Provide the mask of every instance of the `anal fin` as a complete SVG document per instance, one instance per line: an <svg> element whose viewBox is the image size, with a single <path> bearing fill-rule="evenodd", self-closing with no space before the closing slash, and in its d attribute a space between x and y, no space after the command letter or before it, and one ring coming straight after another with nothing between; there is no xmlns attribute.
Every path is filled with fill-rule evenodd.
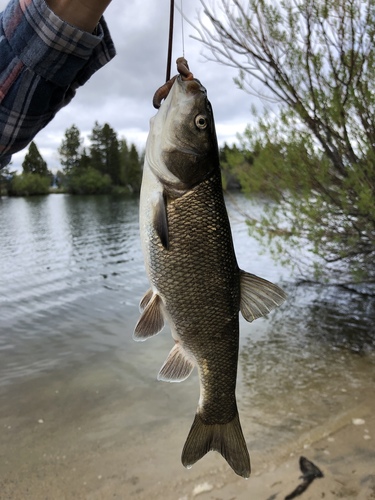
<svg viewBox="0 0 375 500"><path fill-rule="evenodd" d="M182 346L180 342L176 342L174 346L171 350L167 358L159 372L158 376L158 380L173 382L179 382L185 380L189 376L192 371L194 367L194 363Z"/></svg>
<svg viewBox="0 0 375 500"><path fill-rule="evenodd" d="M269 313L273 309L282 304L286 299L287 295L280 287L264 279L252 274L242 271L241 272L241 294L240 309L243 316L246 320L250 322Z"/></svg>
<svg viewBox="0 0 375 500"><path fill-rule="evenodd" d="M164 326L164 317L162 309L162 300L159 295L154 293L151 298L147 299L147 304L140 317L135 327L133 335L134 340L139 341L143 341L152 336L160 332Z"/></svg>

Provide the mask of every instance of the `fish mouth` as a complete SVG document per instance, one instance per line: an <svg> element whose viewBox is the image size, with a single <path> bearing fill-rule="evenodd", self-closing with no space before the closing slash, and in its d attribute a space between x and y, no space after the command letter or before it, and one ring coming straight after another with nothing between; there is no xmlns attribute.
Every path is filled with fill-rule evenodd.
<svg viewBox="0 0 375 500"><path fill-rule="evenodd" d="M201 93L206 94L206 90L198 79L194 78L190 79L183 78L185 77L181 75L176 75L158 89L155 93L153 99L153 106L157 109L159 109L161 105L163 100L167 98L175 82L181 87L182 87L187 95L190 94L194 95Z"/></svg>
<svg viewBox="0 0 375 500"><path fill-rule="evenodd" d="M177 69L179 74L173 77L160 87L156 91L153 97L153 106L157 109L159 109L163 100L167 98L174 83L177 79L178 84L184 86L186 94L196 94L200 92L206 93L206 90L199 81L200 80L195 79L193 74L190 70L187 61L181 57L176 60L177 65Z"/></svg>

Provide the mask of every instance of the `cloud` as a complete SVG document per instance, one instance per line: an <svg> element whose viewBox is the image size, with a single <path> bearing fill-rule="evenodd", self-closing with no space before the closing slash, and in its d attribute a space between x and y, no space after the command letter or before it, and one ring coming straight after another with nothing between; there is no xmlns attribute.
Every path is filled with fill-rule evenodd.
<svg viewBox="0 0 375 500"><path fill-rule="evenodd" d="M113 0L106 12L105 17L117 50L116 58L99 71L82 87L77 91L77 95L69 105L60 111L49 125L36 136L35 141L42 155L51 169L59 168L57 149L61 143L66 129L75 124L84 137L88 137L96 120L101 124L107 123L113 127L119 135L134 143L141 151L144 147L147 137L150 117L157 111L152 107L152 98L155 91L165 80L169 23L169 2L150 0L129 0L125 2ZM207 89L208 95L213 107L219 144L226 142L230 144L236 141L236 133L242 133L246 125L251 119L250 108L253 101L251 97L237 88L232 79L237 75L236 70L207 60L202 54L202 44L189 36L196 33L188 23L184 23L184 37L185 55L192 71ZM175 11L175 22L172 74L176 74L175 59L182 55L181 16ZM190 0L183 3L184 13L193 23L197 18L197 12L202 9L199 0ZM20 169L26 150L13 156L13 168ZM0 0L0 11L4 8L8 1Z"/></svg>

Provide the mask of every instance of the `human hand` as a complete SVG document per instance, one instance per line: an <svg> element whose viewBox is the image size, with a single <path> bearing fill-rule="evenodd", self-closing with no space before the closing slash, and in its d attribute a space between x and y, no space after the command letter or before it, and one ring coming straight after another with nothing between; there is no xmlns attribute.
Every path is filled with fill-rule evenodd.
<svg viewBox="0 0 375 500"><path fill-rule="evenodd" d="M54 13L64 21L84 31L92 33L97 25L101 17L111 0L46 0L47 4Z"/></svg>

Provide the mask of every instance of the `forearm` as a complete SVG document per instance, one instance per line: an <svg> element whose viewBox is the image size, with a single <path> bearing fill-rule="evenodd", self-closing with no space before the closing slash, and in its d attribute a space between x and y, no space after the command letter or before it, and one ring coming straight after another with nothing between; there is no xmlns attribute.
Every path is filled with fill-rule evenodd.
<svg viewBox="0 0 375 500"><path fill-rule="evenodd" d="M12 0L0 17L0 169L9 161L9 156L27 145L41 128L49 122L60 108L68 104L75 94L77 88L84 84L96 71L114 57L115 51L109 32L103 19L88 32L68 23L57 15L43 0L35 0L25 3ZM96 26L95 35L91 34Z"/></svg>
<svg viewBox="0 0 375 500"><path fill-rule="evenodd" d="M85 31L92 33L97 25L106 8L112 0L45 0L53 12L64 21Z"/></svg>

